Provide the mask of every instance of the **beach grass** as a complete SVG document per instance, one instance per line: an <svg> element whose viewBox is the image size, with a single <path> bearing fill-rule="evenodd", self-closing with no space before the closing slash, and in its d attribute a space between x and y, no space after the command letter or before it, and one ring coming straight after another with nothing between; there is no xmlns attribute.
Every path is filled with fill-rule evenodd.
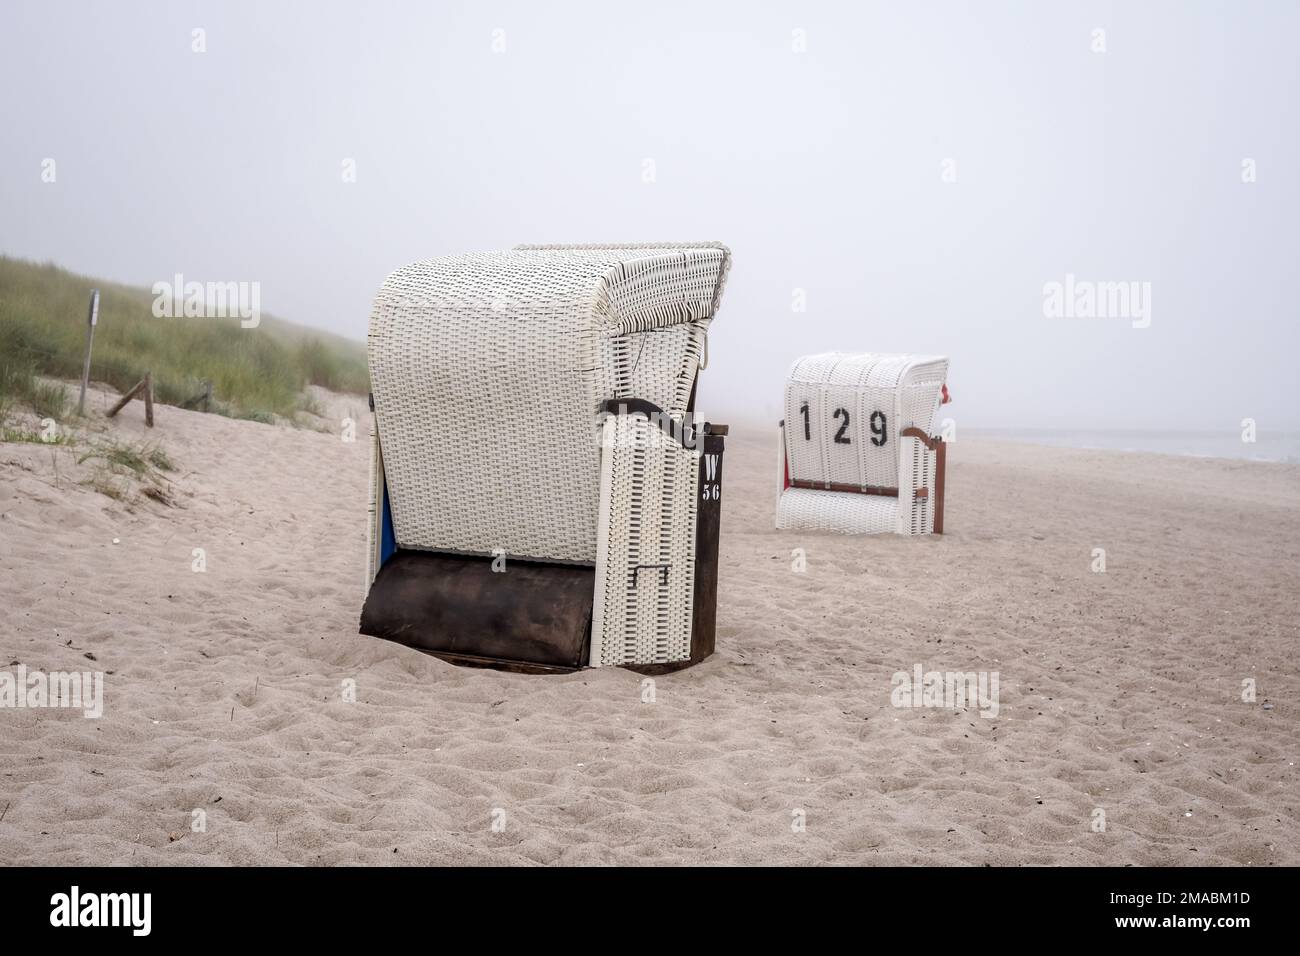
<svg viewBox="0 0 1300 956"><path fill-rule="evenodd" d="M82 374L90 290L100 289L99 315L94 337L91 378L125 392L151 370L157 401L179 405L200 395L205 380L213 383L213 410L233 417L270 421L276 416L292 419L304 406L304 389L315 384L335 391L366 394L369 382L363 343L263 315L257 328L242 328L238 318L156 318L153 313L154 294L149 290L78 275L57 266L0 256L0 415L15 406L25 406L41 417L62 418L69 410L67 390L37 378L79 379Z"/></svg>

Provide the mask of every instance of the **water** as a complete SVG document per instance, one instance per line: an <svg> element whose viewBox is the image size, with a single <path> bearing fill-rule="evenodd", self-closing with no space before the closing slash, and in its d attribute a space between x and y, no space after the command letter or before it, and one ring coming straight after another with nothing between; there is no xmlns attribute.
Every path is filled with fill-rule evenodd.
<svg viewBox="0 0 1300 956"><path fill-rule="evenodd" d="M1222 458L1269 462L1300 463L1300 433L1258 431L1255 443L1242 442L1240 432L1198 432L1176 431L1015 429L971 429L970 434L975 437L983 436L993 440L1023 442L1065 447L1156 453L1181 456Z"/></svg>

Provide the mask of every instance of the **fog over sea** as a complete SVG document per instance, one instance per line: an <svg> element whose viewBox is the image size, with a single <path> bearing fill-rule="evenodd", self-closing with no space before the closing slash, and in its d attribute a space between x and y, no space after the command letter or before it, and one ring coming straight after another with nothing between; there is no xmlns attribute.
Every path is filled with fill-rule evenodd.
<svg viewBox="0 0 1300 956"><path fill-rule="evenodd" d="M1254 442L1243 442L1240 431L1220 431L1039 429L972 429L957 436L1087 449L1100 449L1208 458L1219 458L1300 464L1300 434L1277 431L1258 431Z"/></svg>

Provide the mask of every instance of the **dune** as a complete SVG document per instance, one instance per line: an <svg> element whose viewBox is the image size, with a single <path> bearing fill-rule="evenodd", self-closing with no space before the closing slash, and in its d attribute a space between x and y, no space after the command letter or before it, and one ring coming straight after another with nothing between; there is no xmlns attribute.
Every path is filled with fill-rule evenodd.
<svg viewBox="0 0 1300 956"><path fill-rule="evenodd" d="M462 668L356 633L364 586L369 417L364 398L319 394L320 430L261 424L159 406L156 429L145 429L138 405L90 430L106 440L160 443L174 467L155 478L165 494L150 499L128 480L121 500L96 491L83 445L0 444L0 671L103 671L103 715L94 720L68 708L0 708L0 860L20 864L921 864L1294 865L1300 862L1300 796L1296 768L1300 690L1300 467L960 440L951 449L945 536L860 538L774 531L775 429L734 423L726 457L717 653L701 665L653 682L620 668L538 677ZM895 707L895 674L921 671L998 673L997 706ZM90 405L102 411L111 396L96 390ZM357 440L342 440L350 416Z"/></svg>

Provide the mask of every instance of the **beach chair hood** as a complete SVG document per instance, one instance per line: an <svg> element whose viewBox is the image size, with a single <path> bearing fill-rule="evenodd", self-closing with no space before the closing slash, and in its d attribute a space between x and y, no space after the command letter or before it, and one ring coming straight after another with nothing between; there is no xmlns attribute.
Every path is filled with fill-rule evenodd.
<svg viewBox="0 0 1300 956"><path fill-rule="evenodd" d="M686 413L704 350L708 325L717 310L729 264L729 250L717 243L693 244L526 246L512 250L433 259L408 265L389 276L374 302L368 338L372 390L397 547L483 555L496 552L543 561L595 563L600 455L596 411L603 399L637 397L678 416Z"/></svg>

